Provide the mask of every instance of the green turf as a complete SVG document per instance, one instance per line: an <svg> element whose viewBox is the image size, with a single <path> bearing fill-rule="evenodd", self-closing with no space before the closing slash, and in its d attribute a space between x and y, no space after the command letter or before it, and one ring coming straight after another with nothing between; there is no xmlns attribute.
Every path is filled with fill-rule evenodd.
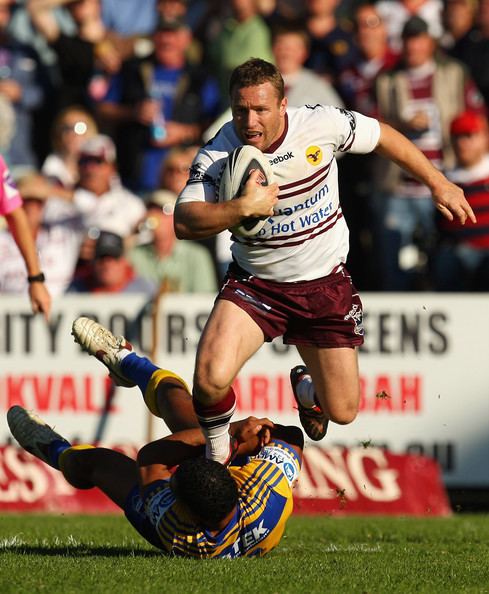
<svg viewBox="0 0 489 594"><path fill-rule="evenodd" d="M434 593L489 592L489 515L460 515L447 519L369 518L293 517L289 522L286 534L278 548L265 559L219 560L202 561L166 558L145 543L120 516L62 516L4 515L0 518L0 593L99 593L208 593L219 594L354 593L413 592Z"/></svg>

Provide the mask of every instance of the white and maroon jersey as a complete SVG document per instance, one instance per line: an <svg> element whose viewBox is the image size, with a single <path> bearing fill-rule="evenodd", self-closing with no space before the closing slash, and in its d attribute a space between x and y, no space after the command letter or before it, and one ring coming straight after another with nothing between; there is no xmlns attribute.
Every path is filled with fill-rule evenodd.
<svg viewBox="0 0 489 594"><path fill-rule="evenodd" d="M442 237L454 243L464 243L478 249L489 250L489 154L486 154L478 164L468 168L460 167L448 172L447 177L462 188L466 198L472 208L477 219L475 224L469 222L463 226L456 218L452 221L440 216L438 222Z"/></svg>
<svg viewBox="0 0 489 594"><path fill-rule="evenodd" d="M252 238L233 237L232 254L237 263L249 273L260 278L282 282L296 282L324 277L340 267L346 260L348 249L348 229L340 206L335 155L336 151L366 153L374 150L379 140L380 130L378 121L355 112L323 105L288 108L283 135L265 152L271 164L275 181L279 186L279 201L264 227ZM200 150L192 165L188 182L178 199L179 203L198 201L216 202L221 173L228 155L236 147L242 144L234 129L233 123L229 122L223 126L216 136Z"/></svg>

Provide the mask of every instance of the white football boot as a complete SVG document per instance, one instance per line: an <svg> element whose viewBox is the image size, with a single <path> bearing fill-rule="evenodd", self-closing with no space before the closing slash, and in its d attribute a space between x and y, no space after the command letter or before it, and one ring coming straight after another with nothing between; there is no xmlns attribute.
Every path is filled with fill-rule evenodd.
<svg viewBox="0 0 489 594"><path fill-rule="evenodd" d="M52 467L54 467L48 457L48 446L55 440L65 441L69 447L69 442L55 431L38 416L33 412L27 410L20 406L16 405L10 408L7 413L7 421L12 434L18 442L24 449Z"/></svg>
<svg viewBox="0 0 489 594"><path fill-rule="evenodd" d="M120 355L122 350L132 351L132 345L122 336L116 336L106 328L97 322L87 317L79 317L73 322L71 334L82 349L98 359L108 368L110 376L118 386L132 387L137 384L125 376L122 372L120 366L121 362Z"/></svg>

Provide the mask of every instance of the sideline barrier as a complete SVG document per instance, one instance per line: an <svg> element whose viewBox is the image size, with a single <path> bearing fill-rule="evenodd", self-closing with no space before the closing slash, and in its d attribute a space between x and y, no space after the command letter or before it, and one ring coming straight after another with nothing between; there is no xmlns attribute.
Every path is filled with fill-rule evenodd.
<svg viewBox="0 0 489 594"><path fill-rule="evenodd" d="M489 334L488 295L451 295L422 293L406 295L363 294L366 340L360 354L361 388L360 414L349 426L331 425L321 447L344 446L350 449L363 445L382 446L396 454L423 454L438 461L442 469L444 482L450 488L489 488L489 433L486 428L489 415L489 374L487 338ZM0 296L0 445L10 437L4 414L11 405L18 404L34 409L50 424L55 426L70 440L93 442L108 392L105 367L82 352L70 335L72 320L81 315L95 317L117 334L125 334L140 354L151 353L156 324L157 344L154 352L157 363L191 380L197 342L213 302L212 296L184 295L166 295L162 297L159 315L156 320L142 295L72 296L55 301L49 326L41 317L31 316L27 299ZM299 424L289 383L289 370L300 362L296 349L275 341L264 346L242 369L235 386L238 397L236 417L267 416L281 424ZM138 447L147 441L147 412L137 389L117 389L102 439L107 443L127 443ZM153 429L156 437L167 434L165 423L156 418Z"/></svg>
<svg viewBox="0 0 489 594"><path fill-rule="evenodd" d="M329 514L334 515L367 514L431 516L445 516L452 513L442 483L438 465L434 461L422 456L395 455L377 448L355 448L348 450L341 448L322 449L314 446L306 447L302 472L294 492L295 505L294 512L300 514ZM99 513L115 513L120 509L97 489L83 491L72 488L58 472L16 446L0 447L0 512ZM135 458L136 450L130 447L118 449Z"/></svg>

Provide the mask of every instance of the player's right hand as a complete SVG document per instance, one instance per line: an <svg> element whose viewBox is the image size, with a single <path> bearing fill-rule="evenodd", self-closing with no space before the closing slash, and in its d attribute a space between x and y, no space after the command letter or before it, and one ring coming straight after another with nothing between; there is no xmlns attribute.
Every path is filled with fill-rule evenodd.
<svg viewBox="0 0 489 594"><path fill-rule="evenodd" d="M276 182L268 186L262 186L260 182L261 172L258 170L254 170L245 185L240 198L244 211L243 213L244 217L261 217L272 216L274 213L274 207L278 201L279 186Z"/></svg>
<svg viewBox="0 0 489 594"><path fill-rule="evenodd" d="M255 454L265 445L270 441L270 430L274 428L274 423L269 418L258 418L251 416L246 419L232 423L231 424L229 433L237 440L239 446L237 454L242 455L251 455Z"/></svg>

